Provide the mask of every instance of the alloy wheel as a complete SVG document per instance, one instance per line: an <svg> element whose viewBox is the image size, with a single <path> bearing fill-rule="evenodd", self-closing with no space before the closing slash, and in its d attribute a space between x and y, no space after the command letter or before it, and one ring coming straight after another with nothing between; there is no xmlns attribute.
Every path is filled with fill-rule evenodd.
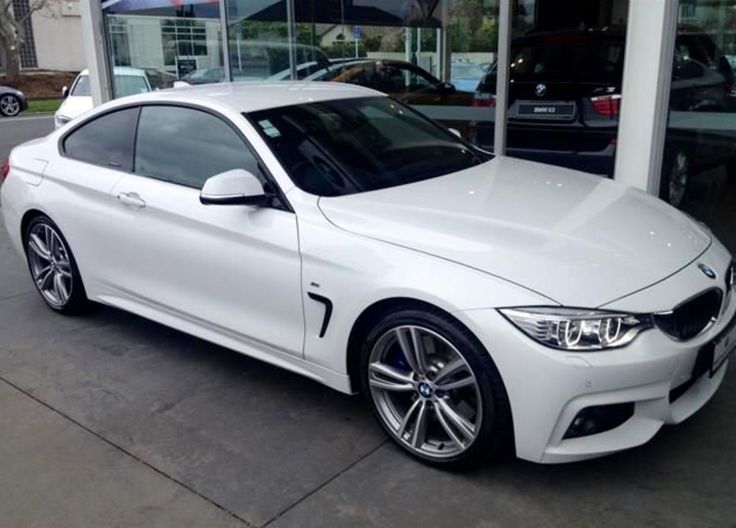
<svg viewBox="0 0 736 528"><path fill-rule="evenodd" d="M72 266L69 252L60 235L53 227L45 223L38 223L31 228L28 237L28 255L32 277L39 291L47 302L55 308L62 308L67 305L72 295L73 281Z"/></svg>
<svg viewBox="0 0 736 528"><path fill-rule="evenodd" d="M15 96L11 95L7 95L0 97L0 113L6 116L11 117L16 116L20 111L20 102Z"/></svg>
<svg viewBox="0 0 736 528"><path fill-rule="evenodd" d="M404 325L390 329L378 339L370 354L368 380L373 401L383 423L405 448L425 458L442 459L458 456L467 450L477 437L481 427L482 413L482 400L477 380L470 366L455 346L439 334L427 328L411 325Z"/></svg>

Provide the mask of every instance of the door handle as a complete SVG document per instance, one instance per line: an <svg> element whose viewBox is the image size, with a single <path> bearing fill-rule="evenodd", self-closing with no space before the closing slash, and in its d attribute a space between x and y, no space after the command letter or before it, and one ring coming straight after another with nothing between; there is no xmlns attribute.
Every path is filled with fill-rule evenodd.
<svg viewBox="0 0 736 528"><path fill-rule="evenodd" d="M124 205L137 208L141 208L145 207L146 203L137 193L132 192L126 193L127 192L122 192L117 195L117 199Z"/></svg>

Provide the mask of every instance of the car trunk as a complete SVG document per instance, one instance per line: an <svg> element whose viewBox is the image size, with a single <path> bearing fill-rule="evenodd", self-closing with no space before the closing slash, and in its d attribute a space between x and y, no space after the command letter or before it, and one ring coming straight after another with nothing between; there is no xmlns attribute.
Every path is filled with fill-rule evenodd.
<svg viewBox="0 0 736 528"><path fill-rule="evenodd" d="M601 126L616 127L623 61L623 39L607 35L603 38L584 34L551 34L516 41L512 53L509 99L509 121L514 122L526 122L554 124L565 124L569 126Z"/></svg>

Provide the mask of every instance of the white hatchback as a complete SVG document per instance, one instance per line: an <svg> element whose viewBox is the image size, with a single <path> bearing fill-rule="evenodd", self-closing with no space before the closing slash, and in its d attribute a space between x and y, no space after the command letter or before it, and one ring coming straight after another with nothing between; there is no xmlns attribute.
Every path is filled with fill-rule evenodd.
<svg viewBox="0 0 736 528"><path fill-rule="evenodd" d="M59 128L67 123L92 109L93 105L89 82L89 71L85 69L75 79L70 89L65 86L62 90L62 95L65 99L55 114L55 128ZM115 67L113 79L115 94L119 97L149 92L152 88L146 73L141 69L129 67Z"/></svg>
<svg viewBox="0 0 736 528"><path fill-rule="evenodd" d="M81 311L90 300L112 305L312 378L345 393L363 392L380 425L395 442L413 456L441 466L474 464L512 444L518 457L537 462L565 462L603 455L645 443L664 425L682 422L705 404L719 387L736 340L736 295L731 254L705 227L652 196L606 179L549 166L492 155L464 142L446 129L379 92L351 85L323 83L275 83L207 86L146 94L109 102L45 138L13 149L2 192L2 212L14 246L26 257L32 278L45 304L62 314Z"/></svg>

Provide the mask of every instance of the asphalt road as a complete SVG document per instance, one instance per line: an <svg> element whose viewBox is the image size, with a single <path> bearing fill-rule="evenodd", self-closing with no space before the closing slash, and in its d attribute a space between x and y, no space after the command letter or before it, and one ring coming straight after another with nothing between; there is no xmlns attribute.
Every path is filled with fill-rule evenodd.
<svg viewBox="0 0 736 528"><path fill-rule="evenodd" d="M44 136L52 131L54 127L53 119L53 115L33 115L24 114L15 118L0 118L0 161L7 159L13 147L19 144L29 140Z"/></svg>
<svg viewBox="0 0 736 528"><path fill-rule="evenodd" d="M664 428L652 442L638 449L598 460L559 466L544 466L508 459L463 475L438 471L411 460L386 440L359 398L342 395L306 379L132 315L101 306L86 316L66 317L50 312L37 296L21 258L13 251L0 219L0 526L87 527L91 526L200 527L424 527L500 528L511 527L659 527L663 528L736 527L736 368L731 364L722 387L705 408L681 426ZM51 123L40 120L0 121L0 136L5 149L11 133L21 140L45 133Z"/></svg>

